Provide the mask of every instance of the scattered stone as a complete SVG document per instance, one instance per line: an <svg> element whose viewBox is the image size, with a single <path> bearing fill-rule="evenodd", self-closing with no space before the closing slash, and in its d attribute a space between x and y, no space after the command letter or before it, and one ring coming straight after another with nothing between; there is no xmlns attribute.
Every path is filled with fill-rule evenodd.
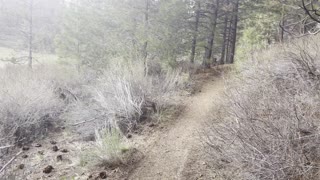
<svg viewBox="0 0 320 180"><path fill-rule="evenodd" d="M24 151L28 151L30 148L27 146L23 146L22 149Z"/></svg>
<svg viewBox="0 0 320 180"><path fill-rule="evenodd" d="M156 125L154 123L150 123L149 126L150 127L154 127Z"/></svg>
<svg viewBox="0 0 320 180"><path fill-rule="evenodd" d="M101 172L100 171L99 176L101 179L106 179L107 177L107 176L106 172Z"/></svg>
<svg viewBox="0 0 320 180"><path fill-rule="evenodd" d="M57 144L57 142L52 140L52 141L49 142L53 145Z"/></svg>
<svg viewBox="0 0 320 180"><path fill-rule="evenodd" d="M43 155L44 155L44 151L42 150L43 151L38 151L38 154Z"/></svg>
<svg viewBox="0 0 320 180"><path fill-rule="evenodd" d="M35 147L42 147L42 145L40 144L35 144Z"/></svg>
<svg viewBox="0 0 320 180"><path fill-rule="evenodd" d="M49 174L50 173L51 173L54 168L50 165L48 166L45 168L44 167L43 173Z"/></svg>
<svg viewBox="0 0 320 180"><path fill-rule="evenodd" d="M27 157L28 159L28 155L23 155L22 158L26 159Z"/></svg>
<svg viewBox="0 0 320 180"><path fill-rule="evenodd" d="M88 179L94 178L93 177L92 173L91 175L88 176Z"/></svg>
<svg viewBox="0 0 320 180"><path fill-rule="evenodd" d="M25 165L23 164L21 164L17 167L20 169L24 169Z"/></svg>
<svg viewBox="0 0 320 180"><path fill-rule="evenodd" d="M87 135L83 137L83 141L95 141L96 139L95 140L95 135L94 134L90 134L88 135Z"/></svg>
<svg viewBox="0 0 320 180"><path fill-rule="evenodd" d="M122 148L124 149L121 149L121 153L123 154L129 151L131 149L126 148Z"/></svg>
<svg viewBox="0 0 320 180"><path fill-rule="evenodd" d="M62 126L64 127L61 127L62 130L66 129L66 127Z"/></svg>
<svg viewBox="0 0 320 180"><path fill-rule="evenodd" d="M62 161L63 159L62 155L58 155L57 157L57 161Z"/></svg>
<svg viewBox="0 0 320 180"><path fill-rule="evenodd" d="M53 146L52 149L55 153L56 152L60 149L56 146Z"/></svg>
<svg viewBox="0 0 320 180"><path fill-rule="evenodd" d="M129 139L132 138L132 134L127 134L127 138Z"/></svg>
<svg viewBox="0 0 320 180"><path fill-rule="evenodd" d="M61 150L61 152L66 153L70 152L66 149L62 149L64 150Z"/></svg>

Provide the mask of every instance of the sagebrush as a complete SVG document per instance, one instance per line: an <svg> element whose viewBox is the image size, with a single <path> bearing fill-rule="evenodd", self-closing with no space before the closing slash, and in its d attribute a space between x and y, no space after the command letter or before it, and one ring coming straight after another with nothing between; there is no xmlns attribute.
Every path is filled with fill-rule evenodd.
<svg viewBox="0 0 320 180"><path fill-rule="evenodd" d="M222 178L231 179L319 179L320 153L320 123L319 119L320 97L319 87L320 81L320 45L316 40L307 39L295 41L289 44L284 44L252 55L250 60L242 64L234 74L235 78L230 81L225 96L226 101L225 105L215 117L213 122L204 134L206 144L209 146L209 152L218 168L222 168L221 172Z"/></svg>

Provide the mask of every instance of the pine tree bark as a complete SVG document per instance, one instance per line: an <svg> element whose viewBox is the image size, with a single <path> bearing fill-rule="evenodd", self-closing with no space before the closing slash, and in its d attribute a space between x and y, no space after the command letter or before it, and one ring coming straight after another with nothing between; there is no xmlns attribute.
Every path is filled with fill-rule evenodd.
<svg viewBox="0 0 320 180"><path fill-rule="evenodd" d="M193 37L192 44L191 54L190 58L190 62L193 64L195 59L195 55L197 43L197 39L199 26L200 16L200 11L201 5L200 1L197 1L197 5L195 24Z"/></svg>
<svg viewBox="0 0 320 180"><path fill-rule="evenodd" d="M229 17L227 24L226 39L226 49L225 62L226 64L230 64L230 56L231 42L232 30L231 32L232 26L232 19Z"/></svg>
<svg viewBox="0 0 320 180"><path fill-rule="evenodd" d="M233 11L232 22L232 28L231 45L230 58L230 62L231 64L234 63L234 59L236 47L237 34L238 24L238 20L239 4L239 0L236 0Z"/></svg>
<svg viewBox="0 0 320 180"><path fill-rule="evenodd" d="M284 22L285 24L284 20L285 22L284 13L284 6L282 6L281 17L281 27L278 29L280 29L280 38L279 38L281 43L285 42L284 41L284 29L282 27L284 27Z"/></svg>
<svg viewBox="0 0 320 180"><path fill-rule="evenodd" d="M227 37L228 29L228 23L229 17L227 12L226 12L224 20L223 36L222 49L221 53L220 62L218 63L223 64L225 64L226 60L226 49L228 44L227 40L228 41ZM229 4L229 1L227 0L226 4Z"/></svg>
<svg viewBox="0 0 320 180"><path fill-rule="evenodd" d="M148 53L147 48L148 50L148 36L149 20L149 0L145 0L145 20L144 25L145 27L144 31L146 40L145 41L143 47L143 57L144 69L144 73L146 77L148 73L148 62L147 64Z"/></svg>
<svg viewBox="0 0 320 180"><path fill-rule="evenodd" d="M32 69L33 63L33 0L30 0L29 9L29 20L28 18L29 24L28 41L28 52L29 50L28 59L28 66L31 70Z"/></svg>
<svg viewBox="0 0 320 180"><path fill-rule="evenodd" d="M211 31L207 39L207 44L205 48L205 54L204 56L202 65L206 68L210 68L210 60L212 56L213 46L214 39L215 37L217 22L218 14L219 10L219 6L220 0L216 0L216 1L213 14L212 16L211 25Z"/></svg>

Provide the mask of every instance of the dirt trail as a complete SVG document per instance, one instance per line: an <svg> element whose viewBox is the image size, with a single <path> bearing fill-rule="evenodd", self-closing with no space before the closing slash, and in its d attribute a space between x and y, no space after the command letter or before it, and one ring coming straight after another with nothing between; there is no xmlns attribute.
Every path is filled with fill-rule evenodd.
<svg viewBox="0 0 320 180"><path fill-rule="evenodd" d="M138 167L132 172L128 178L130 180L167 180L186 179L203 179L205 175L199 174L199 178L195 178L188 175L192 174L195 175L195 172L192 172L192 168L196 169L196 171L202 169L191 167L197 164L205 164L201 159L199 152L201 148L198 136L198 132L204 124L210 117L212 110L214 110L214 101L218 101L219 97L223 92L224 82L221 78L210 77L200 92L194 96L188 98L185 103L186 107L185 111L176 122L166 133L162 133L154 142L150 149L146 152L145 157L138 165Z"/></svg>

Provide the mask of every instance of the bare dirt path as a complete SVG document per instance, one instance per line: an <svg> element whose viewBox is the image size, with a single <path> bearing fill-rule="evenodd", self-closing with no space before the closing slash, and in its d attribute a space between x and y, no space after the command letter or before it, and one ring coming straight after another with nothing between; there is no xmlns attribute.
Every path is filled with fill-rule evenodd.
<svg viewBox="0 0 320 180"><path fill-rule="evenodd" d="M187 98L185 103L186 107L185 111L168 131L163 133L156 138L149 150L145 152L145 156L128 178L130 180L158 180L203 179L207 179L208 177L204 172L205 167L198 167L206 164L200 152L201 150L201 143L199 140L198 136L202 126L209 120L211 113L214 109L224 89L224 81L220 78L210 77L199 93L191 97Z"/></svg>

